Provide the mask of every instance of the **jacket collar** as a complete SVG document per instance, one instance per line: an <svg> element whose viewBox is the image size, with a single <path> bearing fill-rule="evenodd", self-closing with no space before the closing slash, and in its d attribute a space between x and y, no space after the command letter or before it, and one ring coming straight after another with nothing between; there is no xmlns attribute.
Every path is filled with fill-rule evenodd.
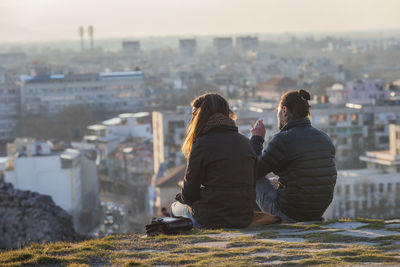
<svg viewBox="0 0 400 267"><path fill-rule="evenodd" d="M221 130L229 130L238 131L238 129L234 121L228 117L220 113L216 113L211 116L208 120L204 129L203 129L201 134L206 134L206 133L216 129Z"/></svg>
<svg viewBox="0 0 400 267"><path fill-rule="evenodd" d="M306 118L295 119L288 121L285 126L281 129L281 133L282 131L286 131L292 128L297 127L301 127L310 126L311 124L311 120L310 122L309 118L305 117Z"/></svg>

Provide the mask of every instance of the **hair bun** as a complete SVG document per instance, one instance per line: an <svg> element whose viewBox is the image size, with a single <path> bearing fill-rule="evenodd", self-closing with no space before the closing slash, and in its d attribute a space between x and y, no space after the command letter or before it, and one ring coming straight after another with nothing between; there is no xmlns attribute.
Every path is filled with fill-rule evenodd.
<svg viewBox="0 0 400 267"><path fill-rule="evenodd" d="M311 98L311 96L309 92L303 89L299 90L299 92L300 96L306 100L310 100Z"/></svg>

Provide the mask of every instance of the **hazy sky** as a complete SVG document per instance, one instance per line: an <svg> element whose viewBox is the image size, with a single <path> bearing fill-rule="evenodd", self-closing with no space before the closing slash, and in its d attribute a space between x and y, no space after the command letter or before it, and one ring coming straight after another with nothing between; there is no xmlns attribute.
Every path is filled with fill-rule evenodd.
<svg viewBox="0 0 400 267"><path fill-rule="evenodd" d="M226 34L294 32L321 31L371 30L376 29L400 29L400 0L0 0L0 41L39 40L55 40L77 38L77 26L82 25L93 25L95 29L95 36L99 38L112 37L135 37L165 35L203 35Z"/></svg>

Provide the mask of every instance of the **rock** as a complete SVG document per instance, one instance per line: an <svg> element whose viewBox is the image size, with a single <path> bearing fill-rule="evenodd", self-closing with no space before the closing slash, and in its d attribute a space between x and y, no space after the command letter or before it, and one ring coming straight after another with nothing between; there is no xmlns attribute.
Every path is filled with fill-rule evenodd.
<svg viewBox="0 0 400 267"><path fill-rule="evenodd" d="M0 249L13 249L34 242L69 241L75 241L82 240L84 237L76 233L73 227L72 218L66 211L62 209L53 202L50 196L39 194L35 192L25 191L14 189L12 185L8 183L0 183L0 237Z"/></svg>
<svg viewBox="0 0 400 267"><path fill-rule="evenodd" d="M326 227L334 229L349 230L355 229L368 225L367 223L357 222L337 222L335 223L326 225L323 227Z"/></svg>

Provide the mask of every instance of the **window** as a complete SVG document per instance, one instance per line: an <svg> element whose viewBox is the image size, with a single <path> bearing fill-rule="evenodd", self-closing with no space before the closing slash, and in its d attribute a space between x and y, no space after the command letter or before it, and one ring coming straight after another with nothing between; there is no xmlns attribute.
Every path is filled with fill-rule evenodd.
<svg viewBox="0 0 400 267"><path fill-rule="evenodd" d="M370 193L374 193L375 191L375 184L371 184L370 187Z"/></svg>
<svg viewBox="0 0 400 267"><path fill-rule="evenodd" d="M365 211L366 210L368 206L367 202L368 204L367 200L364 200L362 203L362 207Z"/></svg>
<svg viewBox="0 0 400 267"><path fill-rule="evenodd" d="M347 185L345 187L345 194L348 195L350 194L350 187L351 186Z"/></svg>
<svg viewBox="0 0 400 267"><path fill-rule="evenodd" d="M338 115L334 114L332 116L331 114L329 118L330 122L330 125L336 125L336 124L338 120Z"/></svg>
<svg viewBox="0 0 400 267"><path fill-rule="evenodd" d="M341 194L341 186L336 186L336 194L339 195Z"/></svg>
<svg viewBox="0 0 400 267"><path fill-rule="evenodd" d="M387 191L390 192L392 191L392 183L388 183L387 186Z"/></svg>
<svg viewBox="0 0 400 267"><path fill-rule="evenodd" d="M343 137L345 138L338 138L338 145L346 145L348 142L347 137Z"/></svg>
<svg viewBox="0 0 400 267"><path fill-rule="evenodd" d="M381 194L384 190L384 185L385 184L381 183L379 185L379 191Z"/></svg>
<svg viewBox="0 0 400 267"><path fill-rule="evenodd" d="M379 143L382 144L388 144L389 142L389 136L382 136L380 137L379 138Z"/></svg>
<svg viewBox="0 0 400 267"><path fill-rule="evenodd" d="M358 121L358 115L356 114L352 114L351 117L352 125L356 125Z"/></svg>
<svg viewBox="0 0 400 267"><path fill-rule="evenodd" d="M384 132L385 130L385 125L377 125L376 130L378 132Z"/></svg>
<svg viewBox="0 0 400 267"><path fill-rule="evenodd" d="M345 122L346 120L346 115L344 114L339 114L337 118L337 121L340 122Z"/></svg>

